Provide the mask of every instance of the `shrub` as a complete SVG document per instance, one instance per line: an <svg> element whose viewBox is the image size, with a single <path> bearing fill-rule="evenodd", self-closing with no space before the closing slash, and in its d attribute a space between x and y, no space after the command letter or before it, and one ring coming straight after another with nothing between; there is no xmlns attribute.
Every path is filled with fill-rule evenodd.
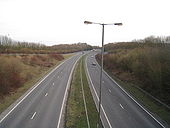
<svg viewBox="0 0 170 128"><path fill-rule="evenodd" d="M52 54L52 53L47 55L51 58L53 58L59 61L63 60L65 58L60 54Z"/></svg>
<svg viewBox="0 0 170 128"><path fill-rule="evenodd" d="M36 57L35 55L31 57L30 60L30 64L33 66L37 65L41 65L42 61L38 58L37 59L37 55Z"/></svg>
<svg viewBox="0 0 170 128"><path fill-rule="evenodd" d="M21 61L25 64L29 64L29 59L28 55L20 55L21 57Z"/></svg>
<svg viewBox="0 0 170 128"><path fill-rule="evenodd" d="M52 62L49 62L49 58L47 56L41 55L33 55L30 60L30 64L34 66L38 65L39 66L46 67L50 67L54 65Z"/></svg>
<svg viewBox="0 0 170 128"><path fill-rule="evenodd" d="M42 62L49 60L47 59L49 58L44 55L35 55L35 57L42 61L44 61Z"/></svg>
<svg viewBox="0 0 170 128"><path fill-rule="evenodd" d="M20 73L22 69L22 67L18 59L16 58L12 58L8 59L10 58L1 57L0 60L0 93L5 94L9 93L10 89L12 88L16 88L20 86L21 86L23 80L20 74Z"/></svg>

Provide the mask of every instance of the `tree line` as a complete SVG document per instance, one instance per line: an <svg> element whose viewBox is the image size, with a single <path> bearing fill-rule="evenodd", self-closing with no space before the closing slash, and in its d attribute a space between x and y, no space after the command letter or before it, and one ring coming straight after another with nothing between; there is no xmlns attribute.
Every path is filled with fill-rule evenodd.
<svg viewBox="0 0 170 128"><path fill-rule="evenodd" d="M64 53L77 52L83 50L89 50L94 48L86 43L81 43L67 44L63 44L51 46L47 46L43 44L38 43L34 43L26 42L16 41L12 39L7 36L0 36L0 53L30 53L28 54L37 53L43 54L54 53Z"/></svg>

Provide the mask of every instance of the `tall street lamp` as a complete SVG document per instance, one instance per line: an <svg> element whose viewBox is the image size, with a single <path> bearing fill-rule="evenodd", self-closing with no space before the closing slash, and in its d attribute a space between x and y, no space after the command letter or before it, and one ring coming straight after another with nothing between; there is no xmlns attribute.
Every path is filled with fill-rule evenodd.
<svg viewBox="0 0 170 128"><path fill-rule="evenodd" d="M98 122L97 127L99 128L100 126L100 120L101 106L101 97L102 91L101 93L102 89L102 81L103 67L103 60L104 46L104 26L107 25L114 25L121 26L124 24L120 23L112 23L108 24L102 23L97 23L89 21L84 21L84 24L97 24L102 26L102 43L101 58L101 67L100 78L99 93L99 99L98 114Z"/></svg>

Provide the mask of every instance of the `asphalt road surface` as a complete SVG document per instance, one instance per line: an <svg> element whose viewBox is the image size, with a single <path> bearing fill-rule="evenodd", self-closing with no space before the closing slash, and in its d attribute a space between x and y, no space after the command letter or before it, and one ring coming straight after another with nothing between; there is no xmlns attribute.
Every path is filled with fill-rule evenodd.
<svg viewBox="0 0 170 128"><path fill-rule="evenodd" d="M107 128L165 128L165 127L161 122L148 112L148 111L126 92L112 79L104 72L103 74L102 85L102 98L101 115L101 119L104 127ZM98 108L99 89L100 67L97 63L95 59L95 56L96 52L91 52L87 57L85 63L86 61L86 68L87 68L86 72L88 76L90 85L90 88L97 107Z"/></svg>
<svg viewBox="0 0 170 128"><path fill-rule="evenodd" d="M58 128L62 127L62 115L66 98L67 92L71 79L71 75L73 71L75 64L81 55L81 53L77 53L76 55L67 60L62 63L56 68L51 72L37 84L32 87L22 98L13 105L10 109L5 111L3 116L1 113L0 124L0 128Z"/></svg>

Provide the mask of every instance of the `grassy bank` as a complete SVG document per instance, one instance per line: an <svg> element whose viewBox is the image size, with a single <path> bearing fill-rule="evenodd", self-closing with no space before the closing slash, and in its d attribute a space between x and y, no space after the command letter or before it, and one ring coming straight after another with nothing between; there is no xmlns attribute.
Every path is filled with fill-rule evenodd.
<svg viewBox="0 0 170 128"><path fill-rule="evenodd" d="M17 61L15 63L19 64L20 68L18 79L22 81L21 82L20 84L16 86L16 85L13 86L9 84L9 85L6 84L1 82L0 84L1 88L4 88L3 86L9 86L7 87L9 88L5 87L5 89L7 89L0 93L0 113L2 112L14 102L21 96L31 87L36 83L44 76L48 73L55 67L62 62L63 59L65 59L66 59L73 55L74 54L65 54L61 60L60 59L56 59L56 55L50 55L52 56L46 55L28 55L24 56L20 55L2 55L1 54L0 59L5 59L5 62L9 64L11 64L7 62L13 60ZM9 81L8 79L3 80L6 81L4 80ZM34 63L32 60L33 57ZM12 65L13 63L14 62L11 62ZM5 69L3 69L4 71L5 73ZM15 67L14 67L12 68L17 68ZM0 66L2 66L1 64ZM11 71L10 69L9 71ZM12 72L11 74L13 74Z"/></svg>
<svg viewBox="0 0 170 128"><path fill-rule="evenodd" d="M85 72L83 59L81 58L76 67L74 72L72 81L70 89L69 96L67 104L66 115L66 122L65 127L68 128L88 128L87 117L88 114L89 123L91 128L96 128L97 122L97 112L96 107L93 100L91 93L86 76ZM86 114L85 107L83 99L83 95L81 83L81 72L82 74L82 79L84 94L86 102L87 110L87 116Z"/></svg>

